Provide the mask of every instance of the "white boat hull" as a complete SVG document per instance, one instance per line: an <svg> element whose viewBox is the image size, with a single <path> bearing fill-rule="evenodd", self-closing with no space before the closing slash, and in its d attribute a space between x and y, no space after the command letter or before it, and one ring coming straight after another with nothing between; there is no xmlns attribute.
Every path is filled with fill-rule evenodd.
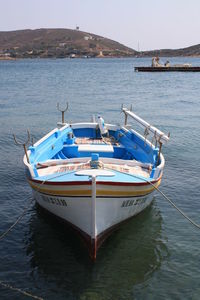
<svg viewBox="0 0 200 300"><path fill-rule="evenodd" d="M48 212L72 225L81 235L87 243L92 259L95 259L97 250L108 234L121 223L141 212L151 203L155 189L160 185L165 162L161 149L163 143L168 141L169 137L127 109L122 107L125 117L125 126L106 124L106 132L102 127L104 123L103 118L99 124L95 122L85 123L62 124L61 128L56 128L30 147L28 152L25 147L24 163L26 167L26 175L38 204ZM127 116L133 118L146 128L144 137L132 129L127 124ZM154 138L160 147L155 146L146 138L150 131L154 134Z"/></svg>
<svg viewBox="0 0 200 300"><path fill-rule="evenodd" d="M133 197L117 197L113 198L103 197L96 197L96 213L95 224L93 224L92 213L92 197L71 197L47 195L39 192L33 189L34 196L38 204L43 208L55 216L60 218L70 224L81 233L82 236L86 239L91 257L95 259L97 249L105 238L104 235L106 236L120 223L138 214L151 204L153 197L152 193L145 196ZM95 239L93 236L93 228L95 225ZM95 246L93 246L95 242Z"/></svg>

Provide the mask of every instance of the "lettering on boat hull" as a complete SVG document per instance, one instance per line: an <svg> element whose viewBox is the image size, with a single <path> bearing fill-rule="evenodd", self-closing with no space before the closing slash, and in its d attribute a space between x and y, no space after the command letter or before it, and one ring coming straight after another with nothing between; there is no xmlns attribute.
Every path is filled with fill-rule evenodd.
<svg viewBox="0 0 200 300"><path fill-rule="evenodd" d="M121 207L129 207L135 205L140 205L145 203L146 199L147 198L136 198L138 199L125 200L123 201Z"/></svg>
<svg viewBox="0 0 200 300"><path fill-rule="evenodd" d="M67 206L67 204L66 200L61 198L44 195L41 195L42 200L48 203L62 206Z"/></svg>

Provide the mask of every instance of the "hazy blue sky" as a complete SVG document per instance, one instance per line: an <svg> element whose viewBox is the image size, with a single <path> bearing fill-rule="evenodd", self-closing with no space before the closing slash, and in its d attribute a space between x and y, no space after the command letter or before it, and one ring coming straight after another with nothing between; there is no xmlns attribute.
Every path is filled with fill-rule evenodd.
<svg viewBox="0 0 200 300"><path fill-rule="evenodd" d="M39 28L69 28L74 29L76 25L80 26L80 30L95 33L118 41L137 50L139 41L140 50L156 49L161 48L180 48L200 43L200 0L70 0L0 0L0 31L5 31L28 28L32 29Z"/></svg>

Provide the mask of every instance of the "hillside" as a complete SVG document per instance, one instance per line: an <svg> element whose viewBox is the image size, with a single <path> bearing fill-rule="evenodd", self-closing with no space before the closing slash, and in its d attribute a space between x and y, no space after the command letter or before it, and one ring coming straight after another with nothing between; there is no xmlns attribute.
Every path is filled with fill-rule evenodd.
<svg viewBox="0 0 200 300"><path fill-rule="evenodd" d="M27 29L26 30L8 31L0 31L0 59L27 58L35 58L39 57L44 58L85 57L147 57L158 56L162 57L183 56L200 56L200 44L180 49L164 49L138 52L117 42L104 37L78 30L66 29L37 29L33 30Z"/></svg>
<svg viewBox="0 0 200 300"><path fill-rule="evenodd" d="M136 51L112 40L94 34L83 32L78 30L64 29L40 29L32 30L26 29L28 30L21 30L4 32L0 31L0 56L3 57L19 58L50 57L91 57L104 56L115 57L134 56L138 53Z"/></svg>
<svg viewBox="0 0 200 300"><path fill-rule="evenodd" d="M192 46L186 48L174 49L176 50L170 49L163 49L159 50L145 51L141 53L140 52L140 56L144 56L150 57L155 56L164 57L168 57L185 56L200 56L200 44Z"/></svg>

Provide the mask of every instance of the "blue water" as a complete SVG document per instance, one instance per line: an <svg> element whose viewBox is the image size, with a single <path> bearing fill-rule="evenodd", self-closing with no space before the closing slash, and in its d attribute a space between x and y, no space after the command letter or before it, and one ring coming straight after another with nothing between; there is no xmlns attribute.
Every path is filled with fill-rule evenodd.
<svg viewBox="0 0 200 300"><path fill-rule="evenodd" d="M133 110L142 117L165 132L171 132L171 142L163 148L166 164L161 190L168 196L187 214L196 222L200 224L200 183L199 179L200 159L200 73L135 73L133 67L137 65L150 65L151 59L76 59L0 61L0 232L4 232L17 218L32 198L31 190L26 181L22 162L23 150L13 144L12 132L22 140L26 140L26 130L29 129L36 140L55 127L57 122L61 120L60 113L55 109L58 101L62 107L69 101L69 110L66 114L66 121L82 121L90 120L92 114L102 114L107 122L123 123L123 116L120 112L120 104L133 105ZM43 214L33 203L25 216L9 235L0 242L0 280L11 285L46 299L78 299L82 300L119 299L200 299L200 232L178 214L160 195L156 194L152 205L147 210L124 225L107 240L99 250L96 263L91 263L84 245L74 233ZM0 286L0 299L30 299L17 292ZM188 58L172 58L171 63L187 62L200 66L200 59Z"/></svg>

